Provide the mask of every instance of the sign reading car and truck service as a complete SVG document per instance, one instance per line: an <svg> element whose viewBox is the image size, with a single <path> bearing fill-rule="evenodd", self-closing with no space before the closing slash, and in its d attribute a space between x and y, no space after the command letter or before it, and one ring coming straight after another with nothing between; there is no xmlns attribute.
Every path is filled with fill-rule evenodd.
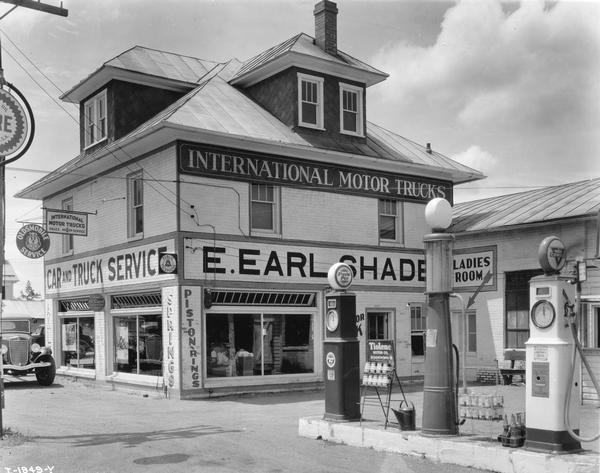
<svg viewBox="0 0 600 473"><path fill-rule="evenodd" d="M218 177L227 179L293 186L309 187L318 190L418 202L427 202L436 197L442 197L452 203L453 195L452 183L446 181L377 171L355 167L336 166L320 162L263 154L245 152L226 148L204 146L188 143L181 143L178 148L178 158L180 171L185 174Z"/></svg>
<svg viewBox="0 0 600 473"><path fill-rule="evenodd" d="M328 270L336 261L349 264L354 276L354 285L386 288L407 291L411 290L422 291L425 283L425 257L421 250L365 250L354 248L296 246L271 243L267 246L260 243L205 239L186 239L185 279L216 279L226 281L283 283L326 283ZM458 291L471 291L480 286L489 270L493 276L482 290L495 290L496 247L485 247L480 249L457 250L454 259L454 289Z"/></svg>
<svg viewBox="0 0 600 473"><path fill-rule="evenodd" d="M94 290L122 285L174 279L175 275L169 274L161 274L159 270L158 255L163 252L174 252L174 240L169 240L141 246L127 248L120 250L91 256L84 258L78 258L54 264L46 264L45 269L45 294L52 295L77 290Z"/></svg>

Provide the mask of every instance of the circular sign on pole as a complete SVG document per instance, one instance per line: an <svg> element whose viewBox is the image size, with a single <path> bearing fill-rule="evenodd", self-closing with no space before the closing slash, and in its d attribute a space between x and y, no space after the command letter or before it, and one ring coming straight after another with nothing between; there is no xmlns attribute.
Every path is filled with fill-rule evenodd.
<svg viewBox="0 0 600 473"><path fill-rule="evenodd" d="M46 254L50 246L50 237L46 230L40 226L35 224L29 224L22 227L18 232L16 236L16 241L17 247L21 253L27 257L32 259L39 258Z"/></svg>
<svg viewBox="0 0 600 473"><path fill-rule="evenodd" d="M5 158L3 164L7 164L17 159L23 155L31 145L33 139L35 128L35 123L32 110L28 102L18 89L11 84L4 82L0 87L0 157Z"/></svg>
<svg viewBox="0 0 600 473"><path fill-rule="evenodd" d="M538 260L543 271L547 274L551 274L558 273L564 266L566 262L566 248L563 242L557 236L549 236L542 241L538 250Z"/></svg>
<svg viewBox="0 0 600 473"><path fill-rule="evenodd" d="M0 88L0 156L6 156L11 155L18 151L25 144L28 134L28 123L26 110L16 98L6 90Z"/></svg>
<svg viewBox="0 0 600 473"><path fill-rule="evenodd" d="M330 267L328 271L328 281L331 287L335 290L344 290L348 288L352 283L354 275L350 266L344 263L338 262Z"/></svg>

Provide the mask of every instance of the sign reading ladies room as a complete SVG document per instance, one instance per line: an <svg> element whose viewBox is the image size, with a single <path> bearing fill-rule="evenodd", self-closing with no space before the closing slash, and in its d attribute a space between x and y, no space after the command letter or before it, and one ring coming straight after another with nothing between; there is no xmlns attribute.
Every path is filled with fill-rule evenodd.
<svg viewBox="0 0 600 473"><path fill-rule="evenodd" d="M361 168L329 165L318 162L293 158L246 152L224 148L203 146L194 144L182 143L178 149L178 156L180 171L189 174L280 185L309 187L319 190L419 202L426 202L439 196L452 202L452 186L450 182L413 176L375 171Z"/></svg>
<svg viewBox="0 0 600 473"><path fill-rule="evenodd" d="M103 288L155 281L172 279L176 276L169 274L163 274L159 268L159 253L174 252L174 242L170 240L141 246L125 248L121 250L94 255L86 258L74 259L55 264L47 264L45 268L45 293L48 295L75 290L95 290Z"/></svg>

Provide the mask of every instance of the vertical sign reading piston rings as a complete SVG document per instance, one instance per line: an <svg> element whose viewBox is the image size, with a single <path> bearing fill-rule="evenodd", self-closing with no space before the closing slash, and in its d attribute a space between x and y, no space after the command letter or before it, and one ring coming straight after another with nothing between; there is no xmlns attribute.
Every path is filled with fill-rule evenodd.
<svg viewBox="0 0 600 473"><path fill-rule="evenodd" d="M35 128L35 123L32 110L29 104L20 91L9 83L4 82L0 88L0 158L5 158L3 164L7 164L19 158L27 151L31 144L34 136Z"/></svg>

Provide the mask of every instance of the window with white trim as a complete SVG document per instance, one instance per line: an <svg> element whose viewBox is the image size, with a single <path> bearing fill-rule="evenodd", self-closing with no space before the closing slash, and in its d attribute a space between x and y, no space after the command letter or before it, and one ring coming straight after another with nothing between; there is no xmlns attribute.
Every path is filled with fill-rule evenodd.
<svg viewBox="0 0 600 473"><path fill-rule="evenodd" d="M73 239L74 241L73 235L67 234L62 234L62 254L71 254L74 249ZM69 211L73 210L73 198L69 198L62 201L62 210L67 210Z"/></svg>
<svg viewBox="0 0 600 473"><path fill-rule="evenodd" d="M324 78L298 73L298 122L299 126L320 129L324 128L323 86L324 82Z"/></svg>
<svg viewBox="0 0 600 473"><path fill-rule="evenodd" d="M363 136L363 89L349 84L340 83L340 133L358 136Z"/></svg>
<svg viewBox="0 0 600 473"><path fill-rule="evenodd" d="M403 209L402 202L386 199L379 199L378 205L379 219L379 236L380 242L399 243L403 243Z"/></svg>
<svg viewBox="0 0 600 473"><path fill-rule="evenodd" d="M257 184L253 183L251 186L250 211L250 218L251 230L255 233L279 233L279 188L275 186L264 184Z"/></svg>
<svg viewBox="0 0 600 473"><path fill-rule="evenodd" d="M142 172L141 170L127 176L128 195L127 193L128 203L128 237L135 237L143 235L144 226L143 207L144 201Z"/></svg>
<svg viewBox="0 0 600 473"><path fill-rule="evenodd" d="M89 147L106 139L107 137L107 109L106 90L104 90L84 103L84 136L85 148Z"/></svg>

